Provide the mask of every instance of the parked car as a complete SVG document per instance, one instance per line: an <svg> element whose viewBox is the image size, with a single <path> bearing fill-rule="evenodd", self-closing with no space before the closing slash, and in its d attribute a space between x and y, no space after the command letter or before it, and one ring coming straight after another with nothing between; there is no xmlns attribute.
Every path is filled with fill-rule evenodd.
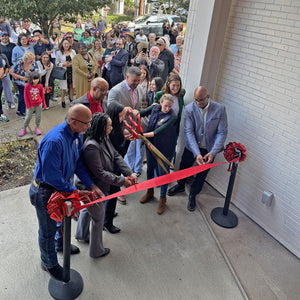
<svg viewBox="0 0 300 300"><path fill-rule="evenodd" d="M165 20L168 19L169 23L169 24L176 23L179 19L180 21L180 17L176 15L160 14L156 14L154 15L146 15L140 16L135 19L135 25L134 34L137 35L141 29L143 30L145 35L149 36L149 33L155 33L157 37L158 36L162 36L163 34L163 30L162 26Z"/></svg>

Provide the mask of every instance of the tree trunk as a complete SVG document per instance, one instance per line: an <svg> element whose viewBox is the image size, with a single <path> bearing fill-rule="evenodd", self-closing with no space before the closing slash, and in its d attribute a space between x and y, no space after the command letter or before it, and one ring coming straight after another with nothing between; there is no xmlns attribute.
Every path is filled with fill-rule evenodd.
<svg viewBox="0 0 300 300"><path fill-rule="evenodd" d="M43 16L43 18L42 16L40 20L40 24L44 37L47 38L48 38L49 26L49 21L47 17L48 16Z"/></svg>
<svg viewBox="0 0 300 300"><path fill-rule="evenodd" d="M143 7L144 5L143 0L140 0L139 9L139 15L143 15Z"/></svg>

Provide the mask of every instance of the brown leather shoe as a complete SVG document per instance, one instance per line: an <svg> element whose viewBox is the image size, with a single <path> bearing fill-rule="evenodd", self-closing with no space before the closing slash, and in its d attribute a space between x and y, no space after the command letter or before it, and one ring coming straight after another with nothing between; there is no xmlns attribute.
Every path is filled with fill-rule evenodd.
<svg viewBox="0 0 300 300"><path fill-rule="evenodd" d="M164 198L160 197L159 204L157 210L157 214L161 215L165 210L166 206L166 198Z"/></svg>
<svg viewBox="0 0 300 300"><path fill-rule="evenodd" d="M145 195L140 199L140 203L144 204L145 203L149 202L154 196L154 190L155 189L151 188L149 189L148 189Z"/></svg>

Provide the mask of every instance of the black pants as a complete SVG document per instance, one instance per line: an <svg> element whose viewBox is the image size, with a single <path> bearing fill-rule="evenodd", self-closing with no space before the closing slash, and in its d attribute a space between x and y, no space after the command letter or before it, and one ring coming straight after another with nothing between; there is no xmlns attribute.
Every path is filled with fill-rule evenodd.
<svg viewBox="0 0 300 300"><path fill-rule="evenodd" d="M195 179L191 186L190 193L191 195L195 196L201 192L204 183L209 170L206 170L202 172L197 174ZM180 166L180 170L184 169L189 168L194 164L195 160L193 153L186 148L185 148L182 156ZM186 180L186 178L185 178L178 181L178 184L184 187ZM205 156L208 152L206 149L200 149L201 156Z"/></svg>
<svg viewBox="0 0 300 300"><path fill-rule="evenodd" d="M106 200L104 206L105 204L105 211L104 226L109 227L113 225L113 220L115 212L117 202L117 198L111 198L113 199ZM120 187L116 186L111 186L110 189L109 193L110 195L119 191L120 191Z"/></svg>

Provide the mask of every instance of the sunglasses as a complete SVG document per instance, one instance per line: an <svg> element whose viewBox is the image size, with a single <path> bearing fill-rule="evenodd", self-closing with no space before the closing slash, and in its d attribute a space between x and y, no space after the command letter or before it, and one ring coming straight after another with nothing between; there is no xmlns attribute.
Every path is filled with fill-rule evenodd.
<svg viewBox="0 0 300 300"><path fill-rule="evenodd" d="M162 46L164 44L158 43L155 44L158 46Z"/></svg>

